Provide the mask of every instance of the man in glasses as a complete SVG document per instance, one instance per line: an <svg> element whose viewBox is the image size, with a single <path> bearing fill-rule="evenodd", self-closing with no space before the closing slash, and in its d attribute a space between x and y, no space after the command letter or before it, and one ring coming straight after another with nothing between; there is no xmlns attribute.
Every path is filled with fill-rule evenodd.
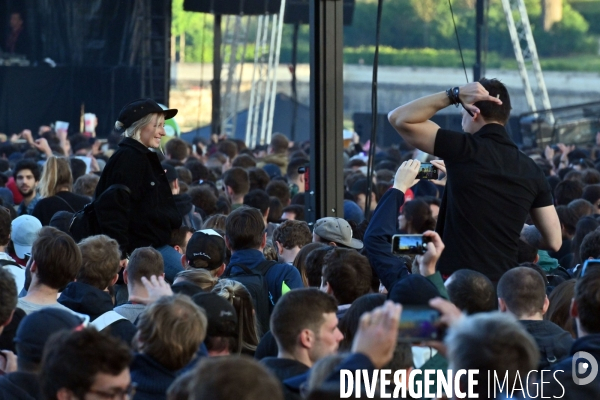
<svg viewBox="0 0 600 400"><path fill-rule="evenodd" d="M40 381L44 398L55 400L127 400L133 398L134 390L131 384L129 365L132 357L127 346L121 340L98 332L94 329L88 328L77 331L71 332L62 332L52 337L48 343L42 364L40 376Z"/></svg>
<svg viewBox="0 0 600 400"><path fill-rule="evenodd" d="M497 282L504 272L518 264L518 240L529 213L541 235L537 248L557 251L562 244L560 224L553 202L551 190L540 167L530 158L521 152L509 136L505 128L510 116L511 104L507 88L499 80L483 78L479 81L421 98L397 108L388 114L389 120L405 141L422 151L436 156L444 161L431 162L448 175L436 228L447 248L437 263L438 271L447 276L461 268L469 268L483 273L492 281ZM450 105L462 106L462 128L465 133L442 129L430 120L436 113Z"/></svg>

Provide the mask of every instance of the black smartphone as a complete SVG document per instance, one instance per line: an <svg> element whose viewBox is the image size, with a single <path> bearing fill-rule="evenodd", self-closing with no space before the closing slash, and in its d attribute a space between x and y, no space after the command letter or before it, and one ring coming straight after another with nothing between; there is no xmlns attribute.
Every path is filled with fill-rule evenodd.
<svg viewBox="0 0 600 400"><path fill-rule="evenodd" d="M419 179L433 180L438 179L438 168L433 165L434 164L428 163L423 163L420 167L419 171L416 178Z"/></svg>
<svg viewBox="0 0 600 400"><path fill-rule="evenodd" d="M426 237L423 237L423 235L405 234L399 234L392 237L392 253L398 255L404 255L413 254L420 255L424 254L427 250L427 243L430 242L430 238Z"/></svg>
<svg viewBox="0 0 600 400"><path fill-rule="evenodd" d="M413 343L431 340L442 340L445 334L445 327L440 320L441 315L439 311L427 306L407 306L402 309L401 319L399 323L398 340L404 342L409 342Z"/></svg>

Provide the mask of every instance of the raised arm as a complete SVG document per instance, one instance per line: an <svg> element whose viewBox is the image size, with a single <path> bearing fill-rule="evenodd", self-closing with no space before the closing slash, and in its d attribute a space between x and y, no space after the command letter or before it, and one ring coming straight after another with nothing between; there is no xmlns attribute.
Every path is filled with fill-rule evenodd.
<svg viewBox="0 0 600 400"><path fill-rule="evenodd" d="M445 108L451 104L450 99L445 92L440 92L416 100L395 109L388 114L388 118L391 124L408 143L425 152L433 155L436 135L440 127L436 124L429 120L439 111ZM500 100L489 95L489 93L482 85L477 82L473 82L459 88L459 98L465 108L473 115L479 114L479 110L473 104L479 101L491 101L501 104Z"/></svg>

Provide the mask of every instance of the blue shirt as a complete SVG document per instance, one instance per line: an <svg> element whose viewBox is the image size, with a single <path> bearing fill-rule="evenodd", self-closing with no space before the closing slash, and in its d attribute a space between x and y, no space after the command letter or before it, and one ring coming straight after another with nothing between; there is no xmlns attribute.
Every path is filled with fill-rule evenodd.
<svg viewBox="0 0 600 400"><path fill-rule="evenodd" d="M41 198L38 192L37 194L37 191L35 196L27 206L25 206L25 202L23 200L21 203L18 208L17 213L18 216L25 215L32 215L33 211L33 210Z"/></svg>

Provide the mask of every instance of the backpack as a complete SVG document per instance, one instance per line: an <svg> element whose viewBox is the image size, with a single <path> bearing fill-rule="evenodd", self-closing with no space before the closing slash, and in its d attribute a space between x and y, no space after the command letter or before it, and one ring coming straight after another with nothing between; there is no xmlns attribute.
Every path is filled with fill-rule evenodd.
<svg viewBox="0 0 600 400"><path fill-rule="evenodd" d="M265 260L259 264L255 269L251 270L247 266L240 264L229 264L222 276L236 281L244 285L250 294L253 301L257 319L262 333L264 333L270 330L269 326L270 316L274 306L273 297L269 290L268 284L266 279L266 275L272 266L278 263L274 261ZM239 267L243 271L231 273L232 267Z"/></svg>
<svg viewBox="0 0 600 400"><path fill-rule="evenodd" d="M69 232L75 241L77 242L88 237L103 233L100 227L96 210L99 206L102 209L113 208L120 211L124 206L127 213L129 204L120 204L119 196L127 198L131 195L131 191L127 186L120 184L114 184L109 187L99 196L81 210L73 214L69 226Z"/></svg>
<svg viewBox="0 0 600 400"><path fill-rule="evenodd" d="M9 266L15 266L21 268L19 269L24 269L24 267L12 260L4 259L0 259L0 267Z"/></svg>

